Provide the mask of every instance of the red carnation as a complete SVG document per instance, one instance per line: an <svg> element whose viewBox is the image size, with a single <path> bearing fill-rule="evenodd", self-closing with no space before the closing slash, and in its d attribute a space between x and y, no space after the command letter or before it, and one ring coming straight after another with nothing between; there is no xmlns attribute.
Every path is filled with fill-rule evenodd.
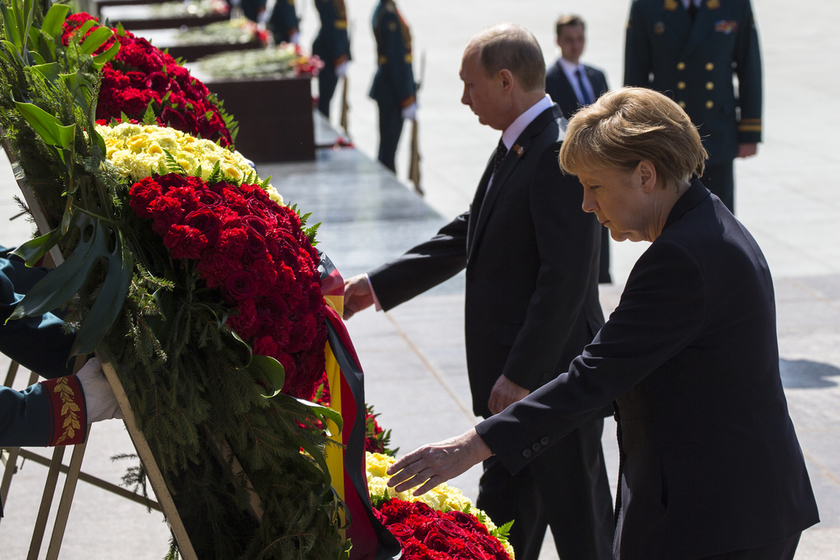
<svg viewBox="0 0 840 560"><path fill-rule="evenodd" d="M170 251L170 255L175 259L197 259L202 251L208 244L207 238L198 229L185 225L174 225L170 227L163 240L165 245Z"/></svg>

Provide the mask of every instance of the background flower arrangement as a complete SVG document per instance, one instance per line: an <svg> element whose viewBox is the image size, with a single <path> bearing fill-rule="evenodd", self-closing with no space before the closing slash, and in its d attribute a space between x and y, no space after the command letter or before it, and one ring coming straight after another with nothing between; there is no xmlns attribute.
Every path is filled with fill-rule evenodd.
<svg viewBox="0 0 840 560"><path fill-rule="evenodd" d="M267 31L261 28L255 23L243 17L206 25L182 29L174 36L177 43L193 45L219 43L232 44L238 44L258 41L264 45L269 44L269 35Z"/></svg>
<svg viewBox="0 0 840 560"><path fill-rule="evenodd" d="M199 69L217 79L232 79L285 76L316 75L324 63L316 56L307 56L298 44L282 43L278 46L244 51L221 53L202 58L198 62Z"/></svg>

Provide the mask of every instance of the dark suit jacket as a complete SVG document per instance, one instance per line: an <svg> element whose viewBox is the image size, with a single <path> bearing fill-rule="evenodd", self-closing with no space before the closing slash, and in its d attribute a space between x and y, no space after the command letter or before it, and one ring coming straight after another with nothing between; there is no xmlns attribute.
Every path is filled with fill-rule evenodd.
<svg viewBox="0 0 840 560"><path fill-rule="evenodd" d="M639 259L627 282L620 304L589 347L573 363L570 371L507 410L477 426L478 432L505 466L514 472L605 404L616 399L621 463L615 548L622 560L693 559L776 543L818 522L818 513L803 458L788 412L780 377L772 278L760 249L745 228L697 180L679 200L668 217L664 230Z"/></svg>
<svg viewBox="0 0 840 560"><path fill-rule="evenodd" d="M762 74L758 38L750 0L729 0L702 2L694 24L680 1L638 0L632 3L626 34L624 84L630 86L647 87L671 96L681 106L698 127L712 165L731 162L736 156L739 143L761 142ZM733 84L733 73L738 76L739 88L737 96Z"/></svg>
<svg viewBox="0 0 840 560"><path fill-rule="evenodd" d="M401 257L369 274L380 304L387 310L450 278L466 267L466 348L474 412L482 417L491 415L487 405L493 384L501 374L531 391L555 377L604 324L597 286L600 225L594 217L581 211L582 188L575 177L563 175L556 160L563 134L560 109L555 105L542 113L526 128L502 162L482 204L481 200L492 170L487 167L470 210L455 219L430 240L412 249Z"/></svg>
<svg viewBox="0 0 840 560"><path fill-rule="evenodd" d="M579 101L561 65L559 60L546 69L546 91L551 97L553 101L559 105L565 117L570 118L580 107ZM609 89L607 83L605 75L601 70L584 64L584 69L593 89L595 100Z"/></svg>

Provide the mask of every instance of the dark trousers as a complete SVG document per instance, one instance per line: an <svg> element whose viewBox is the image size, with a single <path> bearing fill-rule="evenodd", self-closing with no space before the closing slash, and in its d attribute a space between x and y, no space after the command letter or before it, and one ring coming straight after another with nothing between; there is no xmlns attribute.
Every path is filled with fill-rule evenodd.
<svg viewBox="0 0 840 560"><path fill-rule="evenodd" d="M338 79L335 71L335 67L331 64L325 64L318 74L318 85L319 91L318 110L329 119L331 100L334 94L337 85Z"/></svg>
<svg viewBox="0 0 840 560"><path fill-rule="evenodd" d="M801 536L801 532L781 542L761 547L738 551L707 557L701 560L793 560L795 552Z"/></svg>
<svg viewBox="0 0 840 560"><path fill-rule="evenodd" d="M385 102L377 100L379 111L379 126L380 140L378 154L378 160L387 168L395 173L395 158L397 149L403 126L402 110L398 103Z"/></svg>
<svg viewBox="0 0 840 560"><path fill-rule="evenodd" d="M509 539L518 560L538 560L547 525L551 527L559 557L563 560L612 560L612 544L614 533L612 500L601 445L603 419L599 418L586 423L550 447L513 477L494 456L485 461L476 506L486 512L497 526L514 520Z"/></svg>
<svg viewBox="0 0 840 560"><path fill-rule="evenodd" d="M718 196L730 211L734 214L734 177L733 162L731 161L721 164L707 165L704 173L700 180L711 192Z"/></svg>

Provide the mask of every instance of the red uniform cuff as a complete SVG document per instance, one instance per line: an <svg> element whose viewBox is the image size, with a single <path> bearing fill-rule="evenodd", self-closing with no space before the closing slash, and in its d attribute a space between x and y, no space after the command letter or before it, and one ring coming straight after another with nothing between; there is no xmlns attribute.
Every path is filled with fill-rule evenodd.
<svg viewBox="0 0 840 560"><path fill-rule="evenodd" d="M50 436L47 445L51 446L80 444L84 442L87 431L84 394L77 376L67 376L41 382L50 401Z"/></svg>

